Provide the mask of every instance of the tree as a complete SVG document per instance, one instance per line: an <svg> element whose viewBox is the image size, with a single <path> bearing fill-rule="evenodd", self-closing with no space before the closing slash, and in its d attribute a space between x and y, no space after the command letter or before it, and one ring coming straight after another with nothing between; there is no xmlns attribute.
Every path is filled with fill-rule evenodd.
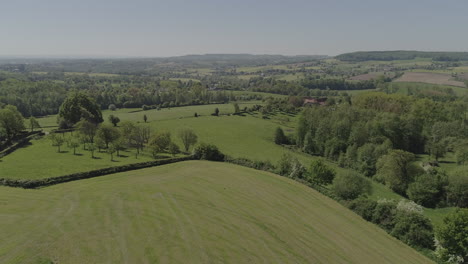
<svg viewBox="0 0 468 264"><path fill-rule="evenodd" d="M215 116L219 116L219 109L217 108L215 108L215 110L213 114L211 115Z"/></svg>
<svg viewBox="0 0 468 264"><path fill-rule="evenodd" d="M110 155L111 157L111 161L113 161L113 155L117 150L116 145L115 147L112 143L107 149L107 151Z"/></svg>
<svg viewBox="0 0 468 264"><path fill-rule="evenodd" d="M120 121L120 118L116 116L112 115L110 115L109 118L109 122L111 122L114 126L115 128Z"/></svg>
<svg viewBox="0 0 468 264"><path fill-rule="evenodd" d="M24 123L24 119L21 113L17 109L16 107L11 105L7 105L4 109L0 109L0 134L3 134L9 142L20 132L25 129Z"/></svg>
<svg viewBox="0 0 468 264"><path fill-rule="evenodd" d="M97 125L85 119L82 119L76 124L78 131L82 136L84 140L84 142L88 143L92 143L94 142L94 138L96 134L97 129Z"/></svg>
<svg viewBox="0 0 468 264"><path fill-rule="evenodd" d="M282 144L286 144L288 143L288 139L285 135L283 130L279 127L277 127L277 129L275 131L275 135L274 140L275 144L281 145Z"/></svg>
<svg viewBox="0 0 468 264"><path fill-rule="evenodd" d="M149 142L149 145L152 150L153 155L156 159L158 153L165 151L169 146L171 142L171 136L169 132L162 132L160 131L152 136Z"/></svg>
<svg viewBox="0 0 468 264"><path fill-rule="evenodd" d="M443 225L436 229L436 238L439 244L439 248L436 251L437 255L444 261L448 261L450 259L457 259L461 260L461 263L468 263L468 210L464 209L460 209L446 216L443 221Z"/></svg>
<svg viewBox="0 0 468 264"><path fill-rule="evenodd" d="M95 158L94 153L96 149L96 145L94 143L90 143L88 146L88 150L90 151L92 159L93 158Z"/></svg>
<svg viewBox="0 0 468 264"><path fill-rule="evenodd" d="M410 199L423 206L433 208L444 198L445 189L448 184L448 179L446 173L435 171L429 172L417 176L415 181L409 185L407 190L407 194Z"/></svg>
<svg viewBox="0 0 468 264"><path fill-rule="evenodd" d="M123 121L120 125L121 132L124 137L126 137L127 141L127 145L129 146L131 145L132 137L133 134L136 127L135 123L131 121Z"/></svg>
<svg viewBox="0 0 468 264"><path fill-rule="evenodd" d="M146 123L147 122L147 118L148 119L146 114L144 114L143 117L144 122Z"/></svg>
<svg viewBox="0 0 468 264"><path fill-rule="evenodd" d="M116 108L115 104L110 104L108 107L108 109L112 111L116 111L117 107Z"/></svg>
<svg viewBox="0 0 468 264"><path fill-rule="evenodd" d="M97 138L103 141L105 145L106 149L107 148L109 147L109 143L116 141L120 136L120 131L116 128L112 126L106 124L102 124L98 129L96 133Z"/></svg>
<svg viewBox="0 0 468 264"><path fill-rule="evenodd" d="M84 119L95 124L103 122L101 110L94 100L83 93L77 92L73 92L67 97L61 106L59 112L59 116L71 124L75 124L82 119Z"/></svg>
<svg viewBox="0 0 468 264"><path fill-rule="evenodd" d="M137 159L140 152L143 148L146 141L147 141L148 129L144 127L140 126L134 126L131 131L131 134L129 135L130 143L131 146L135 147L136 151L136 157Z"/></svg>
<svg viewBox="0 0 468 264"><path fill-rule="evenodd" d="M215 145L202 143L196 147L193 152L193 156L197 159L200 159L214 161L223 161L225 156L219 150Z"/></svg>
<svg viewBox="0 0 468 264"><path fill-rule="evenodd" d="M323 161L319 159L312 161L309 171L309 175L312 181L313 182L320 185L324 185L331 184L335 176L335 171L326 165L325 165Z"/></svg>
<svg viewBox="0 0 468 264"><path fill-rule="evenodd" d="M240 113L240 108L238 103L234 103L233 105L234 107L234 113Z"/></svg>
<svg viewBox="0 0 468 264"><path fill-rule="evenodd" d="M169 153L170 153L174 156L178 153L180 152L179 146L173 142L171 142L168 147L168 149Z"/></svg>
<svg viewBox="0 0 468 264"><path fill-rule="evenodd" d="M434 247L434 236L433 227L430 220L421 213L415 212L409 212L401 210L398 210L395 216L394 222L395 224L390 234L402 241L411 246L426 248L431 249Z"/></svg>
<svg viewBox="0 0 468 264"><path fill-rule="evenodd" d="M50 134L49 138L51 141L53 146L57 146L57 152L60 153L61 151L61 147L65 141L63 137L58 135L59 134L54 133L52 134Z"/></svg>
<svg viewBox="0 0 468 264"><path fill-rule="evenodd" d="M413 180L416 176L423 173L422 169L415 164L413 162L415 158L414 154L401 150L390 150L388 154L381 157L377 162L377 172L375 176L374 176L376 180L381 182L388 186L391 189L401 195L406 195L406 191L409 185Z"/></svg>
<svg viewBox="0 0 468 264"><path fill-rule="evenodd" d="M72 137L69 142L69 145L72 149L73 147L73 155L76 155L76 148L78 148L80 144L79 140L77 138L73 137Z"/></svg>
<svg viewBox="0 0 468 264"><path fill-rule="evenodd" d="M198 139L197 135L195 133L192 129L186 128L187 129L183 129L179 132L179 136L183 144L185 151L187 152L191 146L196 144Z"/></svg>
<svg viewBox="0 0 468 264"><path fill-rule="evenodd" d="M449 178L449 183L447 189L447 199L450 205L451 205L463 208L468 208L468 178L465 171L460 169L452 173Z"/></svg>
<svg viewBox="0 0 468 264"><path fill-rule="evenodd" d="M39 123L36 118L32 117L30 117L29 120L29 127L32 133L35 130L33 129L39 128L41 127Z"/></svg>
<svg viewBox="0 0 468 264"><path fill-rule="evenodd" d="M335 194L339 197L344 200L353 200L357 198L362 195L371 194L372 186L369 180L358 174L353 172L348 173L341 173L336 176L333 181L332 189Z"/></svg>

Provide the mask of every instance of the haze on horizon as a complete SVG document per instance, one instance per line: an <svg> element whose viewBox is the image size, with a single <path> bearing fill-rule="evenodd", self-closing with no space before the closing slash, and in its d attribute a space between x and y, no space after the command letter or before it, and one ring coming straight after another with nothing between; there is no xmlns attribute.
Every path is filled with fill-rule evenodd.
<svg viewBox="0 0 468 264"><path fill-rule="evenodd" d="M23 0L3 2L0 11L0 56L103 57L164 57L190 54L231 53L300 55L335 55L346 52L369 50L467 51L468 37L466 33L468 2L460 0L446 0L409 1L397 0L393 1L297 0L285 1L271 0L219 2L214 0L184 1L179 0L163 1L138 0L132 1L109 0L95 1L88 0L74 1L50 0L46 1Z"/></svg>

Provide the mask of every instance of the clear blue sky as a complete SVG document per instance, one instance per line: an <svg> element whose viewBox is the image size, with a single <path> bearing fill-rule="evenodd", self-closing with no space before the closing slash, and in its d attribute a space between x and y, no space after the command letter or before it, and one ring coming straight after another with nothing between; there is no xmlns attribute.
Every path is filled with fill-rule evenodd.
<svg viewBox="0 0 468 264"><path fill-rule="evenodd" d="M319 54L334 55L346 52L362 50L425 50L468 51L468 1L464 0L327 0L195 0L191 1L171 0L164 1L136 0L131 1L109 0L13 0L0 2L0 56L24 55L49 56L117 56L121 57L144 56L165 56L212 53L239 53L295 55L300 54Z"/></svg>

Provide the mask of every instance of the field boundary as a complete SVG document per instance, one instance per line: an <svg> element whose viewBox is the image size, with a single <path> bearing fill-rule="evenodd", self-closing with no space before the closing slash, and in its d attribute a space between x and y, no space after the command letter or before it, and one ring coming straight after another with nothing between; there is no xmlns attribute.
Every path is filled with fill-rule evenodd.
<svg viewBox="0 0 468 264"><path fill-rule="evenodd" d="M19 140L12 145L9 146L5 149L1 151L0 152L0 158L2 158L9 154L10 154L19 148L23 146L29 142L33 137L38 136L44 136L45 134L45 133L41 131L37 131L35 132L31 132L30 135Z"/></svg>
<svg viewBox="0 0 468 264"><path fill-rule="evenodd" d="M5 178L0 178L0 186L17 187L17 188L32 189L64 183L83 179L87 179L116 173L129 171L169 164L184 161L191 160L195 159L191 155L186 157L172 158L131 164L111 167L95 170L70 174L61 176L32 180L13 179Z"/></svg>

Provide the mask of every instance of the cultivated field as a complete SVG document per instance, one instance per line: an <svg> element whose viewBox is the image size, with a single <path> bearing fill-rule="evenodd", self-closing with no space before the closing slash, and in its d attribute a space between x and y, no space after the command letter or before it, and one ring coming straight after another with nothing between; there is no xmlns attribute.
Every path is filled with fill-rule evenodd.
<svg viewBox="0 0 468 264"><path fill-rule="evenodd" d="M447 85L461 87L466 87L464 82L456 81L451 79L453 79L451 75L445 74L436 73L422 72L407 72L401 77L394 81L397 82L418 82L434 84L443 85Z"/></svg>
<svg viewBox="0 0 468 264"><path fill-rule="evenodd" d="M190 161L52 186L38 190L29 190L1 187L0 214L0 263L93 263L336 263L431 263L428 259L388 234L376 226L365 221L336 202L297 182L268 173L228 164L196 161Z"/></svg>

